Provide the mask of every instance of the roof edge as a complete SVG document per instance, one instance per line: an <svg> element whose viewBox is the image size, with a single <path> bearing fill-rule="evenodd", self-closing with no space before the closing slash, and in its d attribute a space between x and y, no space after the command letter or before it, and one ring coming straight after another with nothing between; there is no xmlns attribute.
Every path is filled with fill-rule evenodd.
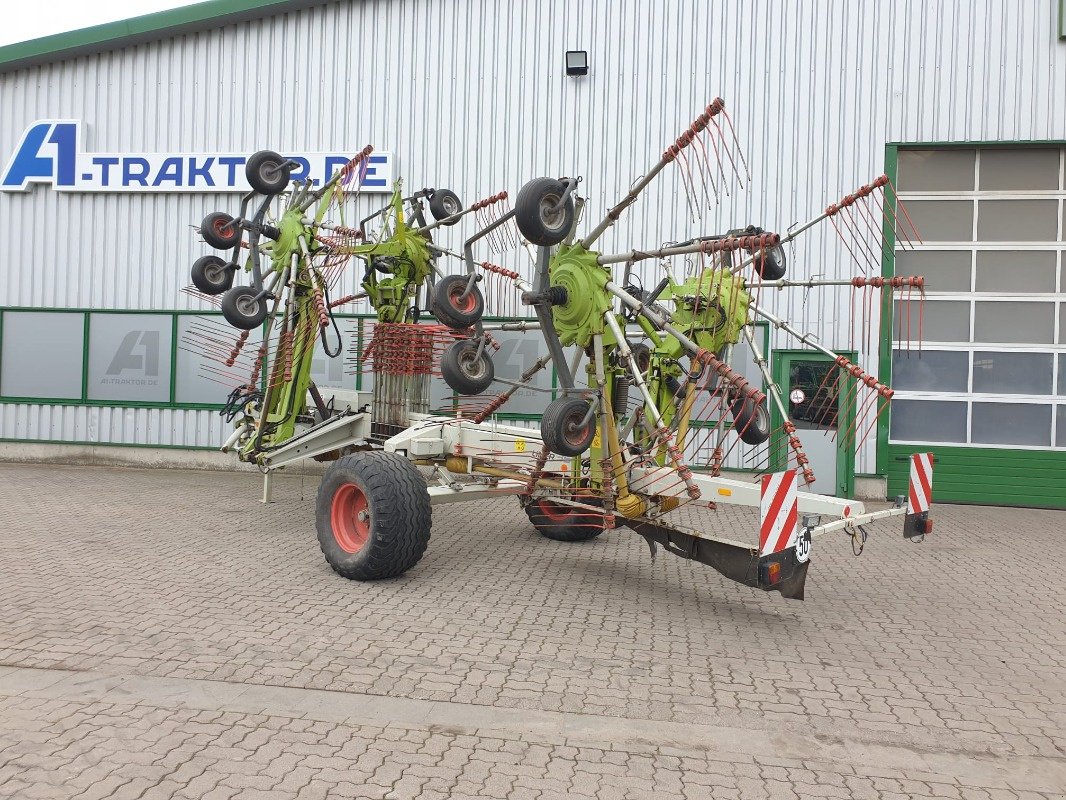
<svg viewBox="0 0 1066 800"><path fill-rule="evenodd" d="M334 0L209 0L204 2L58 34L0 47L0 74L24 68L166 38L186 33L201 31L281 13L327 4Z"/></svg>

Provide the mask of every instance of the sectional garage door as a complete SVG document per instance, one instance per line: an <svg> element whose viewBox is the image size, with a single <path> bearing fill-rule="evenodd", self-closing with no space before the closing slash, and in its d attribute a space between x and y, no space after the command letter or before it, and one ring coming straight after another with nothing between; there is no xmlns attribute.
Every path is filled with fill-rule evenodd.
<svg viewBox="0 0 1066 800"><path fill-rule="evenodd" d="M909 325L912 332L921 325L924 341L922 352L893 349L891 369L896 396L880 453L882 470L889 475L891 493L901 492L906 479L906 456L913 451L931 449L937 453L936 497L941 500L1066 507L1066 258L1064 238L1066 227L1066 147L1056 144L1004 146L901 146L890 149L890 169L895 161L897 187L923 239L914 250L895 250L894 273L926 275L927 299L919 320L917 304L910 304L910 319L895 309L893 326Z"/></svg>

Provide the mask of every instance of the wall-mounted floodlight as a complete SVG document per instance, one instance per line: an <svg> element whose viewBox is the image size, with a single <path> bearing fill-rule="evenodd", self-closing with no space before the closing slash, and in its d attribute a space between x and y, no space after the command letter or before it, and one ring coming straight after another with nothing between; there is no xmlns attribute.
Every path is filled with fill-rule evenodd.
<svg viewBox="0 0 1066 800"><path fill-rule="evenodd" d="M587 75L589 71L588 62L588 55L587 51L581 50L566 51L565 57L566 73L569 76L580 76Z"/></svg>

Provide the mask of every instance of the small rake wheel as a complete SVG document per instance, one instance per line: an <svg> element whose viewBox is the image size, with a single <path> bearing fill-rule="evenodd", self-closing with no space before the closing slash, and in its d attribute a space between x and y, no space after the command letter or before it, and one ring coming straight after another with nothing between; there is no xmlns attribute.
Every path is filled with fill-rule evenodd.
<svg viewBox="0 0 1066 800"><path fill-rule="evenodd" d="M441 374L447 384L456 392L463 395L477 395L488 389L494 377L494 364L483 347L478 354L479 346L477 340L465 339L453 343L444 353L441 359Z"/></svg>
<svg viewBox="0 0 1066 800"><path fill-rule="evenodd" d="M238 225L234 224L234 218L226 213L216 211L205 216L200 226L200 233L205 242L212 247L223 250L231 249L237 245L241 237L241 232Z"/></svg>
<svg viewBox="0 0 1066 800"><path fill-rule="evenodd" d="M224 292L231 288L234 278L234 272L227 263L217 256L210 255L199 258L195 261L191 269L191 281L197 289L205 294L213 296Z"/></svg>
<svg viewBox="0 0 1066 800"><path fill-rule="evenodd" d="M233 326L242 330L251 330L260 326L266 318L268 311L266 300L258 296L258 292L251 287L241 286L228 290L222 297L221 308L224 318Z"/></svg>
<svg viewBox="0 0 1066 800"><path fill-rule="evenodd" d="M469 280L468 276L460 275L448 275L435 284L432 291L432 312L441 323L456 330L465 330L479 321L484 313L485 301L476 283L467 291Z"/></svg>
<svg viewBox="0 0 1066 800"><path fill-rule="evenodd" d="M576 457L588 450L594 439L596 431L595 419L588 419L590 404L584 397L564 396L551 401L545 409L541 422L541 433L544 444L553 452L568 457Z"/></svg>
<svg viewBox="0 0 1066 800"><path fill-rule="evenodd" d="M245 168L246 178L253 189L260 194L271 196L279 193L285 189L289 182L291 171L288 160L276 152L265 150L256 152L248 158Z"/></svg>
<svg viewBox="0 0 1066 800"><path fill-rule="evenodd" d="M429 197L429 209L434 219L439 223L462 212L462 205L458 196L450 190L437 190ZM457 224L460 219L455 219L445 223L449 226Z"/></svg>
<svg viewBox="0 0 1066 800"><path fill-rule="evenodd" d="M733 419L735 430L742 441L750 445L760 445L770 437L770 423L766 402L756 405L750 397L742 396L729 401L729 409Z"/></svg>
<svg viewBox="0 0 1066 800"><path fill-rule="evenodd" d="M515 222L523 236L532 244L542 246L550 246L558 244L566 238L574 224L575 216L575 208L572 196L568 196L564 202L560 202L567 188L562 182L554 178L543 177L532 180L522 187L515 201Z"/></svg>
<svg viewBox="0 0 1066 800"><path fill-rule="evenodd" d="M764 280L778 280L784 277L786 273L786 258L784 249L779 245L771 248L764 248L756 253L753 264L756 273Z"/></svg>

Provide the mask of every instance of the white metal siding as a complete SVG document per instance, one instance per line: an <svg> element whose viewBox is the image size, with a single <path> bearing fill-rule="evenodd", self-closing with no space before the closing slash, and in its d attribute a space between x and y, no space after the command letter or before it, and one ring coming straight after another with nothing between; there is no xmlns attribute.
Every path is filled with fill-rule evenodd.
<svg viewBox="0 0 1066 800"><path fill-rule="evenodd" d="M730 199L701 226L690 223L674 175L658 182L603 241L604 249L645 247L750 222L782 230L883 171L886 141L1065 139L1066 130L1066 45L1057 39L1056 0L728 0L586 0L580 3L563 0L355 0L0 75L0 151L10 153L30 121L47 117L81 118L86 124L85 150L103 151L251 152L258 149L354 150L369 142L394 153L409 186L449 186L467 201L543 174L581 175L593 218L614 203L714 95L725 97L754 173L754 189ZM0 238L7 261L0 283L0 305L150 309L190 307L182 293L191 261L206 250L188 228L210 209L235 207L233 195L75 195L36 188L25 195L0 193ZM66 438L95 426L127 441L197 444L221 429L197 412L104 412L62 407L34 410L19 406L3 408L0 437ZM826 345L846 345L849 293L813 292L805 315L799 292L775 298L776 309L792 317L806 316ZM850 275L852 268L829 227L803 239L796 247L793 274ZM564 50L588 49L592 74L576 79L564 76ZM871 470L870 448L857 469Z"/></svg>

